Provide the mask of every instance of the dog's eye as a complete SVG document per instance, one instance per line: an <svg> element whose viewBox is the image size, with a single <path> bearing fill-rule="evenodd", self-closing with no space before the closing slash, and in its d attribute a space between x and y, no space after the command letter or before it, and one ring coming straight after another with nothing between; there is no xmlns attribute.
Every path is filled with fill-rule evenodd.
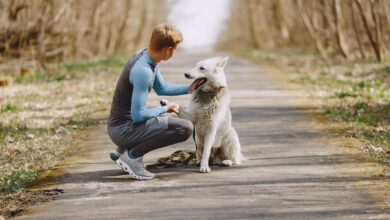
<svg viewBox="0 0 390 220"><path fill-rule="evenodd" d="M199 69L203 71L204 70L206 70L202 65Z"/></svg>

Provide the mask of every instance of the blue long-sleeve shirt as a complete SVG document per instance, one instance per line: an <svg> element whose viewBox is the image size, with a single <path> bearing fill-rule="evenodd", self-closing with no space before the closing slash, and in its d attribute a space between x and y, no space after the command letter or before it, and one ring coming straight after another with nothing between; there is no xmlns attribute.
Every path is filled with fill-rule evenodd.
<svg viewBox="0 0 390 220"><path fill-rule="evenodd" d="M167 106L162 106L150 108L147 108L146 105L148 98L149 92L149 88L152 87L158 95L173 96L178 95L182 95L187 94L190 85L182 84L170 84L165 81L159 69L158 65L155 65L153 61L147 53L144 54L137 62L131 70L129 80L133 87L133 91L131 103L131 117L134 123L137 123L145 121L150 118L160 115L164 113L168 110ZM155 71L155 76L153 73L153 68Z"/></svg>

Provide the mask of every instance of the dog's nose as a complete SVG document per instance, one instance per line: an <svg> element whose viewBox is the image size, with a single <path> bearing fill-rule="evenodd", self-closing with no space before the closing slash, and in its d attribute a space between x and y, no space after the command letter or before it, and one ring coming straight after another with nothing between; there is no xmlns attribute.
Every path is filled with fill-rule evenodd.
<svg viewBox="0 0 390 220"><path fill-rule="evenodd" d="M185 77L189 79L190 78L190 74L188 73L184 73Z"/></svg>

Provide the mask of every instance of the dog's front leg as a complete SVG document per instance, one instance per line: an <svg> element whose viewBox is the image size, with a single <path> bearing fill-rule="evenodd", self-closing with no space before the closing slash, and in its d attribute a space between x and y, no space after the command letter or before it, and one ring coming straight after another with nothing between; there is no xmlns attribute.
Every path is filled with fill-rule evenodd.
<svg viewBox="0 0 390 220"><path fill-rule="evenodd" d="M214 144L216 132L217 131L216 127L212 127L207 133L205 137L203 152L202 159L201 158L200 172L204 173L208 173L212 171L211 170L209 166L209 159L212 146Z"/></svg>
<svg viewBox="0 0 390 220"><path fill-rule="evenodd" d="M184 109L184 108L180 106L179 108L179 112L178 117L184 119L188 120L192 122L193 122L193 118L191 114Z"/></svg>

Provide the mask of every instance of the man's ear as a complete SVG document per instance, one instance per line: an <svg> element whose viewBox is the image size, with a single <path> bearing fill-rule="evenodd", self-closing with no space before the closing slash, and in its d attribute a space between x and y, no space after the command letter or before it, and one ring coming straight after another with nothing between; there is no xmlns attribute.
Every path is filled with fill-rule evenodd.
<svg viewBox="0 0 390 220"><path fill-rule="evenodd" d="M162 52L163 56L164 56L164 60L166 60L170 54L172 49L172 47L165 47Z"/></svg>
<svg viewBox="0 0 390 220"><path fill-rule="evenodd" d="M218 67L223 68L225 67L228 61L229 57L227 56L223 57L220 57L220 60L217 65Z"/></svg>

